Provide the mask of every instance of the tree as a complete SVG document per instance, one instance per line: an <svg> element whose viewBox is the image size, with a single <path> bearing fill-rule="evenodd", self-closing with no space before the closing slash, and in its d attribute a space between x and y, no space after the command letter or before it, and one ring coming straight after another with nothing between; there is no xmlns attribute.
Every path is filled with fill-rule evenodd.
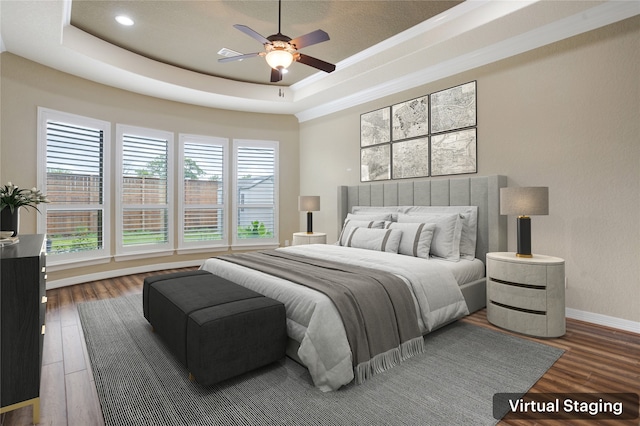
<svg viewBox="0 0 640 426"><path fill-rule="evenodd" d="M161 155L148 162L145 168L136 170L136 174L140 177L149 177L166 178L167 174L167 159L166 155Z"/></svg>
<svg viewBox="0 0 640 426"><path fill-rule="evenodd" d="M148 162L144 169L138 169L135 173L140 177L149 177L166 178L167 172L167 166L166 155L161 155ZM184 158L184 175L185 179L191 179L195 180L206 174L198 165L196 161L190 158Z"/></svg>

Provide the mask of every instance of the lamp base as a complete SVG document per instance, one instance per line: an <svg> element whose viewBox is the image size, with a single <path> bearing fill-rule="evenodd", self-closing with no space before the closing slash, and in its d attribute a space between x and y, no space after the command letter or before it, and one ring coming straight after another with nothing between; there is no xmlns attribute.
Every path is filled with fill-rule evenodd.
<svg viewBox="0 0 640 426"><path fill-rule="evenodd" d="M531 221L530 217L526 216L519 216L517 219L517 251L516 256L523 258L529 258L533 257L531 250Z"/></svg>
<svg viewBox="0 0 640 426"><path fill-rule="evenodd" d="M307 234L313 234L312 225L312 213L313 212L309 211L307 213Z"/></svg>
<svg viewBox="0 0 640 426"><path fill-rule="evenodd" d="M532 258L533 256L532 254L528 254L516 253L516 257L525 258Z"/></svg>

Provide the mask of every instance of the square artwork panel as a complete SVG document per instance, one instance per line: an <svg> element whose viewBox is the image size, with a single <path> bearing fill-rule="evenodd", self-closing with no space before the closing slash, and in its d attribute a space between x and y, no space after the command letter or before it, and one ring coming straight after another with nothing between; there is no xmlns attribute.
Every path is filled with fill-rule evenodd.
<svg viewBox="0 0 640 426"><path fill-rule="evenodd" d="M419 98L397 104L392 106L392 140L395 141L428 135L428 96L424 96Z"/></svg>
<svg viewBox="0 0 640 426"><path fill-rule="evenodd" d="M431 149L431 175L434 176L470 173L476 173L477 169L476 128L436 135L431 137L432 146Z"/></svg>
<svg viewBox="0 0 640 426"><path fill-rule="evenodd" d="M468 127L476 125L476 81L464 84L432 94L430 98L431 106L431 134Z"/></svg>
<svg viewBox="0 0 640 426"><path fill-rule="evenodd" d="M369 181L386 180L390 179L390 144L383 144L385 145L380 145L361 149L361 181L365 182Z"/></svg>
<svg viewBox="0 0 640 426"><path fill-rule="evenodd" d="M423 177L429 175L429 141L427 137L399 142L392 144L392 171L393 179Z"/></svg>
<svg viewBox="0 0 640 426"><path fill-rule="evenodd" d="M365 147L390 142L391 135L390 112L389 106L384 108L367 113L361 115L361 147Z"/></svg>

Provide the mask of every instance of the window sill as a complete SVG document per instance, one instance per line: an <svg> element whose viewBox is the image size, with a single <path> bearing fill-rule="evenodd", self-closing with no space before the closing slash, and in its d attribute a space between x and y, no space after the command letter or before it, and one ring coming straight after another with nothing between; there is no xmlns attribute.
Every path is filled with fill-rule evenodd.
<svg viewBox="0 0 640 426"><path fill-rule="evenodd" d="M83 267L87 266L91 266L101 264L109 263L111 259L111 256L103 256L91 258L83 259L60 259L56 260L53 255L47 255L46 266L48 272L52 272Z"/></svg>
<svg viewBox="0 0 640 426"><path fill-rule="evenodd" d="M167 256L171 256L175 253L173 249L167 249L169 250L150 251L138 252L122 253L114 255L114 260L117 262L150 258Z"/></svg>
<svg viewBox="0 0 640 426"><path fill-rule="evenodd" d="M223 246L213 246L191 247L182 247L177 249L177 254L181 255L214 252L228 251L230 246L226 245Z"/></svg>

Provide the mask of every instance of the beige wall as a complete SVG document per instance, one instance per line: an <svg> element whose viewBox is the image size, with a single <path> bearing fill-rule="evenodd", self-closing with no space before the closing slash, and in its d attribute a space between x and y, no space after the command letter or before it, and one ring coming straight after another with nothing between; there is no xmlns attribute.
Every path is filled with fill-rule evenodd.
<svg viewBox="0 0 640 426"><path fill-rule="evenodd" d="M478 175L504 174L512 186L548 186L550 190L550 215L532 217L532 243L534 252L562 257L566 260L567 290L567 308L640 322L640 122L640 16L622 22L424 86L328 116L300 124L301 193L321 196L322 211L314 214L314 230L328 232L330 240L335 241L337 232L336 189L338 185L359 184L359 120L362 113L477 79L478 101ZM509 249L515 251L515 218L509 218Z"/></svg>
<svg viewBox="0 0 640 426"><path fill-rule="evenodd" d="M0 183L10 181L28 188L36 185L37 173L36 165L37 161L37 107L44 107L112 122L112 135L115 135L115 124L119 123L170 131L175 133L174 138L177 156L178 132L233 138L276 140L280 142L280 233L281 245L298 229L299 215L297 209L297 198L299 191L299 125L294 116L247 113L207 108L178 103L140 95L98 84L63 73L6 52L1 54L1 84ZM187 261L209 257L208 253L174 256L137 261L113 262L108 264L56 272L49 274L50 281L79 275L83 275L118 269L133 268L151 264ZM36 229L36 213L21 211L20 233L34 233ZM112 182L112 192L115 193L115 182ZM180 192L176 191L175 206ZM115 214L112 202L111 214ZM112 147L115 153L115 143Z"/></svg>

